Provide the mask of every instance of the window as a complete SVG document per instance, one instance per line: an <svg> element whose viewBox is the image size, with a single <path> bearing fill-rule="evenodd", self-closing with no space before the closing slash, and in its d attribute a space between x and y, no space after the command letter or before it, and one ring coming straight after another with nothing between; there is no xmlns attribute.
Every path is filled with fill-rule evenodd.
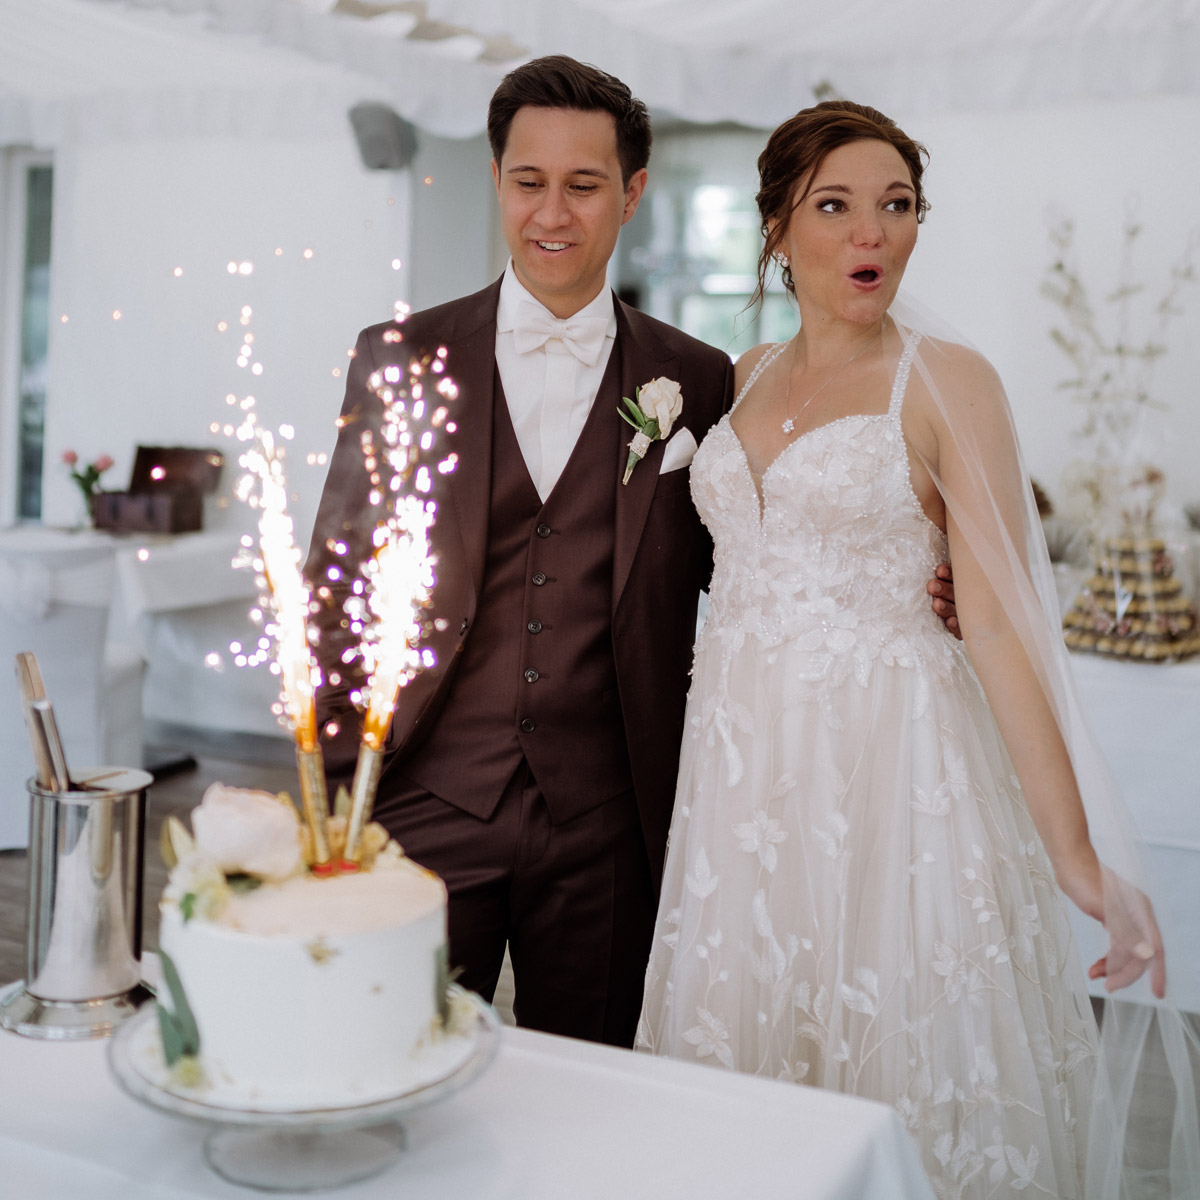
<svg viewBox="0 0 1200 1200"><path fill-rule="evenodd" d="M651 184L641 208L622 236L620 276L649 313L735 356L757 344L788 339L797 329L798 317L776 274L760 307L746 307L756 287L757 260L762 244L755 194L757 179L756 159L767 135L740 129L677 126L655 139Z"/></svg>
<svg viewBox="0 0 1200 1200"><path fill-rule="evenodd" d="M49 292L53 169L47 157L28 151L10 150L6 161L7 195L3 269L3 341L0 352L3 374L0 378L0 411L3 415L3 479L10 480L0 501L0 520L37 520L41 517L49 316Z"/></svg>

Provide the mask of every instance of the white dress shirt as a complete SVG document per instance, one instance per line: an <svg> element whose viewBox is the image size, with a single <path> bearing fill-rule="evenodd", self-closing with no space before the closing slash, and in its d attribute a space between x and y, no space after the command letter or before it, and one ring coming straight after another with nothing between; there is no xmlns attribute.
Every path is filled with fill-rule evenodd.
<svg viewBox="0 0 1200 1200"><path fill-rule="evenodd" d="M599 389L615 339L617 326L611 290L607 286L575 316L608 318L608 328L598 360L590 366L580 361L559 338L553 337L535 349L518 354L513 333L522 301L543 307L518 280L510 260L502 281L497 312L496 361L516 436L528 470L541 499L545 502L560 476L582 430Z"/></svg>

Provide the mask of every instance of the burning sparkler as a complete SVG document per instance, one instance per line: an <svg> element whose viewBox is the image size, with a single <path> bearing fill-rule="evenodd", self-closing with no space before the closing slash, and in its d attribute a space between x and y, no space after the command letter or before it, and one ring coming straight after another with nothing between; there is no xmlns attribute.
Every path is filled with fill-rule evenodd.
<svg viewBox="0 0 1200 1200"><path fill-rule="evenodd" d="M271 432L258 425L251 397L243 406L244 417L236 432L237 439L251 444L238 460L245 472L234 488L238 497L259 511L259 558L252 563L260 571L273 617L265 632L275 642L277 667L281 676L281 698L294 736L303 812L312 842L314 872L319 874L333 871L327 831L328 802L322 753L317 739L315 694L320 672L312 654L308 636L309 590L300 571L301 553L295 543L292 519L288 513L284 453Z"/></svg>
<svg viewBox="0 0 1200 1200"><path fill-rule="evenodd" d="M371 485L370 503L379 512L371 541L374 553L367 563L346 564L361 576L346 607L353 629L362 631L359 649L369 684L357 698L367 703L343 844L339 817L329 824L329 804L316 718L315 695L321 681L309 633L310 591L301 573L302 555L294 540L293 523L288 511L283 448L276 436L257 422L254 396L227 396L227 402L241 411L240 424L225 429L248 447L238 459L244 472L234 489L238 497L259 511L257 557L252 537L243 538L247 561L259 572L264 607L270 614L258 649L247 661L264 660L274 643L274 669L281 675L281 703L295 740L303 810L311 841L314 874L358 870L398 691L421 669L434 665L433 652L418 646L430 623L425 615L434 581L428 534L436 515L430 466L438 429L455 429L443 400L453 399L458 391L445 373L445 348L431 358L409 363L407 377L399 365L389 365L372 377L371 384L384 406L379 438L364 433L364 454ZM238 319L246 330L237 361L245 369L255 356L248 305ZM457 456L450 453L434 467L441 474L453 469ZM404 307L398 304L394 342L400 342ZM281 425L279 436L291 437L290 428Z"/></svg>
<svg viewBox="0 0 1200 1200"><path fill-rule="evenodd" d="M361 835L370 816L382 766L383 753L398 693L423 667L434 666L433 652L418 645L429 624L424 617L434 580L428 535L436 515L430 470L420 461L434 449L437 428L453 431L448 409L436 398L452 399L457 393L454 383L444 376L444 347L431 361L410 363L406 389L402 385L400 367L390 365L370 380L384 406L383 446L365 440L366 467L371 473L372 501L389 514L375 529L375 555L363 568L365 587L347 603L350 617L365 630L360 650L368 678L362 739L354 777L342 870L354 869L361 854ZM453 469L457 457L451 453L436 466L441 474ZM433 375L433 399L426 399L426 375ZM383 467L390 475L385 488Z"/></svg>

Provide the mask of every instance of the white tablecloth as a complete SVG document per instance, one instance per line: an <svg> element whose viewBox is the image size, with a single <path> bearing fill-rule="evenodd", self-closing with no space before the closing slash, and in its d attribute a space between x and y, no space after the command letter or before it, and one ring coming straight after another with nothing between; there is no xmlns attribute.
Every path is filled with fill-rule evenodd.
<svg viewBox="0 0 1200 1200"><path fill-rule="evenodd" d="M232 562L239 549L237 534L227 532L198 532L171 536L124 537L119 541L118 568L124 600L131 620L146 614L159 614L225 603L232 600L245 601L248 609L257 594L253 572L233 568Z"/></svg>
<svg viewBox="0 0 1200 1200"><path fill-rule="evenodd" d="M253 571L233 568L240 535L232 530L178 534L115 535L90 529L70 530L25 525L0 531L0 618L8 611L43 615L52 604L93 603L110 607L109 642L134 649L147 661L142 701L147 720L226 731L285 736L270 709L280 693L277 679L265 666L242 670L235 665L230 642L253 648L263 631L248 615L259 597ZM216 668L205 660L218 655Z"/></svg>
<svg viewBox="0 0 1200 1200"><path fill-rule="evenodd" d="M278 678L264 666L238 669L229 645L234 641L251 650L264 632L248 615L259 597L253 571L231 565L239 550L239 535L231 531L213 531L142 540L125 539L117 558L120 611L135 630L148 664L144 693L146 719L215 730L286 736L270 710L279 695ZM206 660L217 655L216 667Z"/></svg>
<svg viewBox="0 0 1200 1200"><path fill-rule="evenodd" d="M1148 854L1147 868L1154 891L1181 920L1165 931L1170 935L1168 966L1170 999L1185 1011L1200 1012L1200 660L1158 666L1124 662L1078 653L1070 657L1088 719L1106 755ZM1081 917L1075 925L1090 963L1102 950L1091 922ZM1093 990L1102 995L1101 983Z"/></svg>
<svg viewBox="0 0 1200 1200"><path fill-rule="evenodd" d="M336 1193L361 1200L448 1197L476 1200L672 1200L676 1197L789 1200L933 1200L916 1152L893 1110L885 1106L806 1088L505 1028L499 1058L484 1076L459 1094L405 1119L409 1147L398 1164L379 1177ZM0 1032L0 1192L17 1200L195 1200L252 1196L211 1174L202 1157L203 1127L143 1107L120 1092L105 1068L106 1043L45 1044Z"/></svg>
<svg viewBox="0 0 1200 1200"><path fill-rule="evenodd" d="M91 530L70 531L30 526L0 530L0 719L0 848L26 846L29 826L29 804L25 786L35 767L13 671L14 654L29 651L36 655L70 763L75 768L105 764L136 766L142 761L142 689L144 662L134 647L114 641L108 634L114 595L116 544L112 538Z"/></svg>

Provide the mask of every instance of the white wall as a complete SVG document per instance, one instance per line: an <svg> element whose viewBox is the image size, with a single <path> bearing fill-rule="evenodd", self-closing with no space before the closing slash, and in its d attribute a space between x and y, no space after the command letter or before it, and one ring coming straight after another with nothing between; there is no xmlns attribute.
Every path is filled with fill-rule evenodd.
<svg viewBox="0 0 1200 1200"><path fill-rule="evenodd" d="M78 513L72 488L58 459L63 448L75 448L86 461L108 452L118 460L104 485L124 486L136 443L214 445L227 451L226 488L236 473L236 444L209 432L210 422L227 420L226 393L255 394L262 419L271 426L290 421L297 431L289 461L299 539L307 539L324 474L303 460L306 454L331 449L344 381L336 377L361 326L389 318L395 299L407 299L410 201L409 173L366 171L347 124L345 136L296 141L190 137L64 147L55 155L52 303L57 318L52 324L44 520L67 523ZM257 378L235 364L242 333L237 314L250 304L256 355L265 371ZM228 513L209 512L210 523L246 523L249 515L237 505ZM227 274L229 261L254 263L250 276Z"/></svg>
<svg viewBox="0 0 1200 1200"><path fill-rule="evenodd" d="M208 424L223 417L225 392L249 390L250 379L234 365L237 337L216 334L216 322L249 301L265 375L253 383L266 420L292 420L298 431L292 467L303 537L319 494L320 472L302 465L304 452L329 448L342 383L332 376L361 325L387 318L397 297L425 307L481 286L492 278L493 203L483 138L459 143L423 137L410 186L406 174L365 171L348 130L344 136L289 143L199 138L67 148L57 153L53 297L70 322L52 327L46 519L72 520L77 510L56 457L68 445L87 457L111 451L119 462L106 482L126 478L136 441L209 443ZM997 364L1008 386L1032 473L1057 497L1062 464L1073 455L1078 411L1055 386L1069 366L1047 337L1059 314L1037 291L1052 252L1046 230L1050 207L1076 218L1079 255L1094 299L1103 297L1115 279L1126 204L1136 193L1145 230L1137 261L1150 298L1157 299L1192 230L1200 225L1200 99L1159 99L1032 112L896 118L931 149L928 191L933 204L907 278L911 291L945 314ZM1200 374L1200 286L1185 292L1186 315L1169 330L1170 355L1157 368L1153 391L1172 408L1161 423L1161 459L1175 503L1200 501L1200 410L1193 383ZM250 279L224 274L230 258L257 263Z"/></svg>
<svg viewBox="0 0 1200 1200"><path fill-rule="evenodd" d="M1050 208L1075 219L1078 257L1091 299L1098 308L1116 282L1127 203L1136 196L1144 229L1137 254L1137 278L1146 285L1141 330L1149 331L1150 309L1166 290L1170 268L1183 255L1189 235L1200 226L1200 98L1164 99L1084 105L1031 113L969 114L913 119L891 114L931 151L926 188L933 206L922 229L906 282L911 292L954 322L997 365L1008 388L1031 473L1059 500L1061 466L1077 452L1071 436L1081 410L1054 386L1070 374L1069 362L1052 344L1047 333L1062 313L1038 291L1052 255L1046 214ZM1157 365L1151 392L1171 410L1154 420L1169 496L1176 504L1200 502L1200 402L1196 399L1200 367L1200 286L1193 285L1182 294L1185 313L1166 330L1170 354Z"/></svg>
<svg viewBox="0 0 1200 1200"><path fill-rule="evenodd" d="M426 308L477 291L498 276L508 258L506 253L497 267L492 244L499 239L496 202L490 167L491 152L485 135L465 140L442 139L423 132L419 134L419 151L413 163L412 225L413 235L410 255L411 303L414 308Z"/></svg>

